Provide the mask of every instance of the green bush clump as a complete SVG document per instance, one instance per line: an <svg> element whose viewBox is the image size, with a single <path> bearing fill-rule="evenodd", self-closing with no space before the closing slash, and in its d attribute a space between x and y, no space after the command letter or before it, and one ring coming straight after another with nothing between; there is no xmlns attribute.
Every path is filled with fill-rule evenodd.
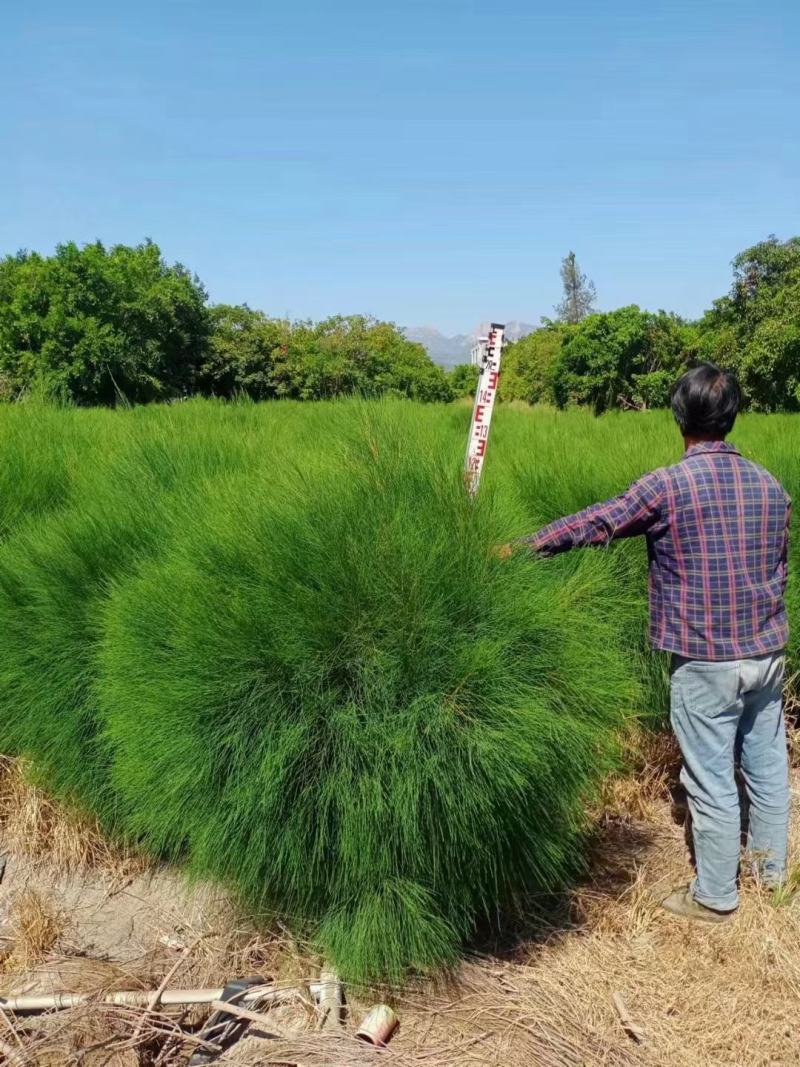
<svg viewBox="0 0 800 1067"><path fill-rule="evenodd" d="M646 469L678 459L681 443L664 413L593 418L586 414L500 410L479 499L469 501L459 478L469 410L390 402L237 404L197 402L122 412L55 411L32 405L1 409L0 546L0 750L29 756L47 788L93 811L113 834L233 888L251 908L278 913L311 936L349 979L392 978L449 964L478 925L563 884L581 870L587 803L618 757L618 735L634 715L658 714L663 705L663 660L644 653L645 552L636 541L545 561L494 558L491 546L622 489ZM746 454L768 465L795 495L800 491L800 447L791 416L747 416L733 435ZM796 616L797 586L790 585L789 606Z"/></svg>
<svg viewBox="0 0 800 1067"><path fill-rule="evenodd" d="M101 635L101 609L113 581L122 580L145 558L168 543L171 525L185 521L195 505L198 483L215 471L241 466L247 453L248 437L242 433L220 434L224 424L235 431L237 418L219 405L202 402L189 412L135 410L121 418L107 412L54 411L38 407L5 409L0 425L17 428L10 445L11 467L22 472L20 489L8 485L11 498L38 499L25 523L7 506L2 510L8 527L17 526L0 551L0 706L8 710L0 719L0 745L4 751L31 755L37 776L56 794L78 802L115 828L114 798L108 794L107 760L97 746L97 718L94 688L96 651ZM39 482L40 471L50 463L50 477ZM21 431L18 422L27 417L29 429Z"/></svg>
<svg viewBox="0 0 800 1067"><path fill-rule="evenodd" d="M586 802L617 756L616 734L636 699L635 665L622 640L639 603L615 604L620 562L612 553L533 564L520 557L501 564L488 549L531 522L520 497L500 482L471 504L459 479L467 410L437 411L409 404L351 402L302 408L294 404L226 406L205 402L111 414L27 411L31 424L49 427L40 463L53 465L51 484L8 527L0 554L0 743L5 751L29 754L48 787L94 811L112 832L234 888L250 905L278 912L307 929L349 978L391 977L448 964L478 922L532 893L555 889L579 869ZM32 472L35 434L10 434L2 430Z"/></svg>
<svg viewBox="0 0 800 1067"><path fill-rule="evenodd" d="M577 869L587 796L616 758L615 732L635 698L633 670L619 647L619 619L591 611L594 598L613 595L612 571L576 560L550 569L517 560L502 565L486 551L517 518L495 500L467 501L450 441L407 410L383 408L339 429L335 453L312 467L254 471L212 489L198 518L178 531L169 548L114 589L105 607L96 686L114 787L125 823L142 843L235 885L248 901L314 923L321 946L350 978L390 977L451 962L478 919L530 892L555 889Z"/></svg>
<svg viewBox="0 0 800 1067"><path fill-rule="evenodd" d="M20 404L4 406L0 423L0 543L16 532L20 526L48 515L67 505L76 473L91 454L101 430L108 423L108 413L95 411L76 412L33 404Z"/></svg>

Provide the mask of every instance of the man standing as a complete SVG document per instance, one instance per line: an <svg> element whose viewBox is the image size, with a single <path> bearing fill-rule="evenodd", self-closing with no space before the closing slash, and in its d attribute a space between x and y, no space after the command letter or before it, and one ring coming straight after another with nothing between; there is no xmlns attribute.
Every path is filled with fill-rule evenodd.
<svg viewBox="0 0 800 1067"><path fill-rule="evenodd" d="M620 496L549 524L535 535L517 542L544 556L641 534L646 535L649 561L650 639L655 648L671 652L671 721L683 755L681 780L687 792L695 848L696 876L691 884L667 897L662 906L675 915L708 922L723 922L736 911L740 839L739 797L734 773L737 744L750 805L748 849L763 884L775 888L785 880L789 808L788 764L782 702L784 652L788 634L785 606L790 500L777 479L744 457L725 439L734 424L741 398L734 375L705 363L685 374L673 388L672 409L685 441L686 451L680 463L645 475Z"/></svg>

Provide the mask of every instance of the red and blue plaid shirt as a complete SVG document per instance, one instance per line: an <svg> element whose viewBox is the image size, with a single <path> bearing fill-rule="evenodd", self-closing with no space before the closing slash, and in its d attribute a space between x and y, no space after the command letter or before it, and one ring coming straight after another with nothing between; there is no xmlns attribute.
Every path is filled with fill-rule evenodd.
<svg viewBox="0 0 800 1067"><path fill-rule="evenodd" d="M649 560L650 638L654 647L694 659L717 660L744 658L781 650L788 640L788 627L784 600L791 501L779 482L763 468L743 458L733 445L717 441L693 444L678 464L646 474L620 496L556 521L523 542L538 554L550 555L576 547L604 545L614 539L646 534Z"/></svg>

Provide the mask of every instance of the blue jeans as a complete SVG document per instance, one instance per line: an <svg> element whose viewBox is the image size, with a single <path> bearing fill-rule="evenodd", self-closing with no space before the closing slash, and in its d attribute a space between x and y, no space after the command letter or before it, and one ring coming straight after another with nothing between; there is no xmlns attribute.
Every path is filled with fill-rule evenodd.
<svg viewBox="0 0 800 1067"><path fill-rule="evenodd" d="M786 739L782 702L784 653L775 653L754 658L719 662L690 660L674 655L671 673L671 721L685 761L680 776L690 805L697 874L691 888L696 901L721 912L736 909L738 902L737 877L739 864L741 827L739 797L735 776L735 762L737 750L749 801L748 850L764 883L777 886L785 880L790 796Z"/></svg>

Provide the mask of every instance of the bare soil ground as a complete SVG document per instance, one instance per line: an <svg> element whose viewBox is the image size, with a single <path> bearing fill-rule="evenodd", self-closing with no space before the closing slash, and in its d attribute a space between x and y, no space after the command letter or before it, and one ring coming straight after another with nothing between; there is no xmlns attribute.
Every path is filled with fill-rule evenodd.
<svg viewBox="0 0 800 1067"><path fill-rule="evenodd" d="M673 791L675 759L668 742L652 744L638 776L609 783L598 817L591 878L562 903L560 917L540 925L473 955L449 979L393 991L348 988L344 1025L322 1024L303 983L318 978L322 961L278 924L266 932L244 922L222 891L206 886L189 887L176 875L110 849L91 825L55 806L27 780L24 767L7 759L0 764L0 830L6 862L0 893L0 996L68 990L101 994L112 990L220 986L233 977L258 973L299 994L289 1003L268 1011L269 1028L257 1025L219 1061L223 1065L329 1067L391 1063L401 1067L488 1065L528 1067L789 1067L800 1062L800 905L745 880L741 910L729 925L704 927L677 921L659 910L658 899L690 876L689 859ZM207 1009L106 1007L95 1000L85 1006L26 1018L0 1008L0 1063L38 1067L136 1067L187 1064ZM378 1000L392 1003L402 1025L387 1049L377 1051L352 1036L363 1014ZM792 863L800 859L800 840L794 837ZM795 807L800 803L800 777L795 778Z"/></svg>

